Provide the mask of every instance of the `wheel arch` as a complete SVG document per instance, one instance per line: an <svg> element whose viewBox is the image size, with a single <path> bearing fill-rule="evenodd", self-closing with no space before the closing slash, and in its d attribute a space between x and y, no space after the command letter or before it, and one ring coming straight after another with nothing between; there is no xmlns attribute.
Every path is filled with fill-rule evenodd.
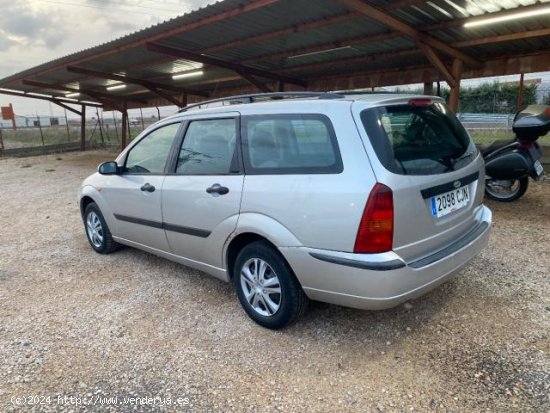
<svg viewBox="0 0 550 413"><path fill-rule="evenodd" d="M80 209L81 215L84 219L84 214L87 207L90 203L94 203L95 201L93 198L87 195L84 195L80 200Z"/></svg>
<svg viewBox="0 0 550 413"><path fill-rule="evenodd" d="M256 233L250 232L246 232L238 235L232 239L227 247L225 256L225 260L227 268L227 272L229 276L229 280L233 278L233 271L237 256L242 249L247 245L253 242L260 241L264 241L268 243L276 250L277 250L276 246L273 243L263 236Z"/></svg>
<svg viewBox="0 0 550 413"><path fill-rule="evenodd" d="M239 253L244 247L254 242L262 241L271 246L275 253L281 257L281 258L291 271L294 272L288 261L273 242L264 236L254 232L246 232L238 235L232 239L227 247L225 255L225 260L227 268L227 272L230 280L233 279L233 271L236 260Z"/></svg>

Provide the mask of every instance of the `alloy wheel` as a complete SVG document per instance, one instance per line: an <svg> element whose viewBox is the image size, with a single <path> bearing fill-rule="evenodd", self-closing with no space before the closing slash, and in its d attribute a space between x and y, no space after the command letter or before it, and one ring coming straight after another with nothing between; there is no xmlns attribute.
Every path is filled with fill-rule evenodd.
<svg viewBox="0 0 550 413"><path fill-rule="evenodd" d="M86 227L87 233L91 243L97 248L101 248L104 238L103 228L99 216L92 210L88 215L86 221Z"/></svg>
<svg viewBox="0 0 550 413"><path fill-rule="evenodd" d="M273 316L280 308L282 299L280 282L278 276L270 265L265 261L258 258L251 258L245 262L240 273L240 279L241 287L247 302L254 311L260 315L265 316Z"/></svg>

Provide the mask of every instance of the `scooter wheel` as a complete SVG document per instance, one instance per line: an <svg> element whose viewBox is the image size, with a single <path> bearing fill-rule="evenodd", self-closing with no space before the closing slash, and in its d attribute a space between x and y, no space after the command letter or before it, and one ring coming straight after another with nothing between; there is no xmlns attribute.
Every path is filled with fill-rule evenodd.
<svg viewBox="0 0 550 413"><path fill-rule="evenodd" d="M488 198L501 202L511 202L516 200L523 196L527 189L529 183L528 176L520 179L500 180L490 179L486 181L485 192Z"/></svg>

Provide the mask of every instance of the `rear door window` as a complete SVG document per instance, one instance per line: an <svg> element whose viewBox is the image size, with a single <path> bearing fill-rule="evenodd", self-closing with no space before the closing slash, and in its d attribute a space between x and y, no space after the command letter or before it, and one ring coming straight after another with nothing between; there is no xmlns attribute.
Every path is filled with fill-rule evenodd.
<svg viewBox="0 0 550 413"><path fill-rule="evenodd" d="M421 175L440 174L460 169L472 161L476 152L475 146L462 125L444 103L433 103L419 106L407 104L373 108L364 110L361 114L361 120L378 157L385 168L394 173L408 175Z"/></svg>
<svg viewBox="0 0 550 413"><path fill-rule="evenodd" d="M338 173L342 171L342 163L336 137L330 120L325 115L309 114L282 114L278 115L269 115L247 116L242 118L242 132L246 173L257 174L293 174Z"/></svg>

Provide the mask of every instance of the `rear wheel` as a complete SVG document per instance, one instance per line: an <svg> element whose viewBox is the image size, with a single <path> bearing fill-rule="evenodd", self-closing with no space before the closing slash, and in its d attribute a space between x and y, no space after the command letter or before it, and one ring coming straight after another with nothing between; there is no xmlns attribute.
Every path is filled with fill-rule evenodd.
<svg viewBox="0 0 550 413"><path fill-rule="evenodd" d="M92 201L86 208L84 214L84 221L87 238L92 248L98 253L107 254L119 249L119 244L113 240L112 235L98 206Z"/></svg>
<svg viewBox="0 0 550 413"><path fill-rule="evenodd" d="M249 317L262 326L272 329L282 328L296 322L306 309L308 300L295 276L286 262L272 246L266 242L259 241L247 245L238 253L233 272L233 282L240 302Z"/></svg>
<svg viewBox="0 0 550 413"><path fill-rule="evenodd" d="M485 192L487 196L491 199L502 202L511 202L516 200L523 196L528 188L529 180L528 176L520 179L502 180L498 180L490 179L486 181Z"/></svg>

